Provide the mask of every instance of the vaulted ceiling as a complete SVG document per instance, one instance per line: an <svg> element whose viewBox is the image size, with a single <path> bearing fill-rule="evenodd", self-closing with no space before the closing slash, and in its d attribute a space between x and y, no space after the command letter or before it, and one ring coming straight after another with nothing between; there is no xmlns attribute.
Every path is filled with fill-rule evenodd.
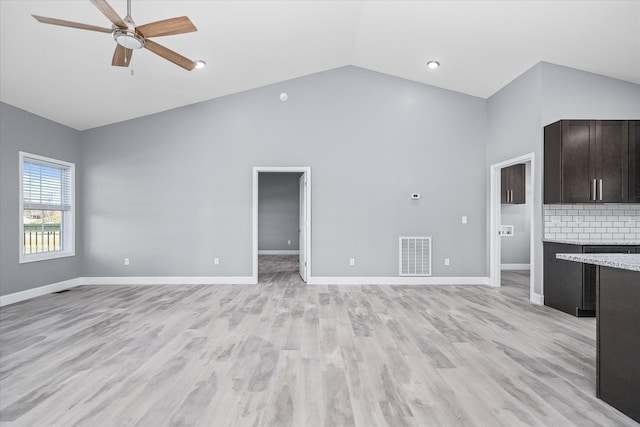
<svg viewBox="0 0 640 427"><path fill-rule="evenodd" d="M47 1L1 0L0 5L0 100L79 130L100 126L242 91L341 66L352 65L480 97L487 98L539 61L547 61L640 84L640 1L233 1L162 1L132 0L132 16L138 25L186 14L198 28L197 32L153 39L189 58L206 60L207 68L188 72L144 49L134 53L130 68L110 66L115 44L110 34L39 24L30 14L34 14L110 28L110 22L88 1ZM126 1L110 0L110 4L122 16L126 15ZM425 65L431 59L441 62L438 70L428 70Z"/></svg>

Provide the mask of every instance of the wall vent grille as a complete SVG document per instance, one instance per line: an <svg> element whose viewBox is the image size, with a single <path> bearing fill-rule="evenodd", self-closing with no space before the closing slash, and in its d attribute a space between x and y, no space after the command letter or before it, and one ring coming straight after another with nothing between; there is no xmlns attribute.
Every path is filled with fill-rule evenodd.
<svg viewBox="0 0 640 427"><path fill-rule="evenodd" d="M399 276L431 276L431 261L432 257L431 244L431 237L406 237L404 236L399 238Z"/></svg>

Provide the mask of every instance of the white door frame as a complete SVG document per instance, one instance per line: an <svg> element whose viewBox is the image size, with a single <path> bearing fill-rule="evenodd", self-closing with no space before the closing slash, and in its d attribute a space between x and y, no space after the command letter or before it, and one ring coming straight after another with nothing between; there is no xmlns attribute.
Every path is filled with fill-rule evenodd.
<svg viewBox="0 0 640 427"><path fill-rule="evenodd" d="M299 214L298 223L298 228L299 234L298 238L299 246L299 272L302 279L306 284L308 280L307 269L306 239L307 237L306 229L307 231L307 218L306 214L308 207L306 198L307 194L306 189L307 183L306 178L306 174L302 173L298 179L299 185L299 192L298 199L299 203L298 210Z"/></svg>
<svg viewBox="0 0 640 427"><path fill-rule="evenodd" d="M311 243L311 167L283 167L263 166L263 167L253 167L253 258L252 279L254 284L258 284L258 201L259 183L258 178L260 172L303 173L306 177L307 184L306 189L306 199L307 203L306 216L307 225L306 232L306 246L305 250L307 258L307 283L310 281L312 272Z"/></svg>
<svg viewBox="0 0 640 427"><path fill-rule="evenodd" d="M501 224L501 169L516 164L521 163L530 162L530 169L531 197L533 198L536 192L535 165L535 154L534 152L491 165L490 170L490 262L490 278L489 282L491 286L501 287L501 238L498 234L499 228ZM534 245L536 233L536 222L534 218L534 201L531 199L530 208L530 291L530 301L537 303L534 292L534 278L535 274L534 255Z"/></svg>

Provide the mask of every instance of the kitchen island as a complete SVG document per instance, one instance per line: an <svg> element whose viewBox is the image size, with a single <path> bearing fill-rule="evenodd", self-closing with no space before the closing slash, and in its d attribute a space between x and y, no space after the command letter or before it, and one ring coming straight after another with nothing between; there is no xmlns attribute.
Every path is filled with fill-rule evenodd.
<svg viewBox="0 0 640 427"><path fill-rule="evenodd" d="M596 345L597 349L596 360L596 396L640 423L640 254L598 254L562 253L557 255L558 259L579 262L598 266L596 289Z"/></svg>

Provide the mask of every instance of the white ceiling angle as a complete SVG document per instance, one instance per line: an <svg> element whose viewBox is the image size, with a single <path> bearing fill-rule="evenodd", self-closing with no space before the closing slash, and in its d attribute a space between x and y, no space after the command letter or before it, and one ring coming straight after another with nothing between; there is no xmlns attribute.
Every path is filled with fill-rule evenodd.
<svg viewBox="0 0 640 427"><path fill-rule="evenodd" d="M198 31L152 39L192 60L204 60L208 67L187 71L150 52L135 52L128 66L111 67L116 42L109 34L38 23L31 14L111 28L104 14L88 1L66 0L1 0L0 5L0 100L63 124L81 130L138 117L330 69L352 65L486 99L536 63L545 61L640 84L640 1L228 1L174 1L132 0L132 15L138 25L187 15ZM125 0L106 0L122 19L127 15L127 5ZM426 68L429 59L441 63L437 71Z"/></svg>

